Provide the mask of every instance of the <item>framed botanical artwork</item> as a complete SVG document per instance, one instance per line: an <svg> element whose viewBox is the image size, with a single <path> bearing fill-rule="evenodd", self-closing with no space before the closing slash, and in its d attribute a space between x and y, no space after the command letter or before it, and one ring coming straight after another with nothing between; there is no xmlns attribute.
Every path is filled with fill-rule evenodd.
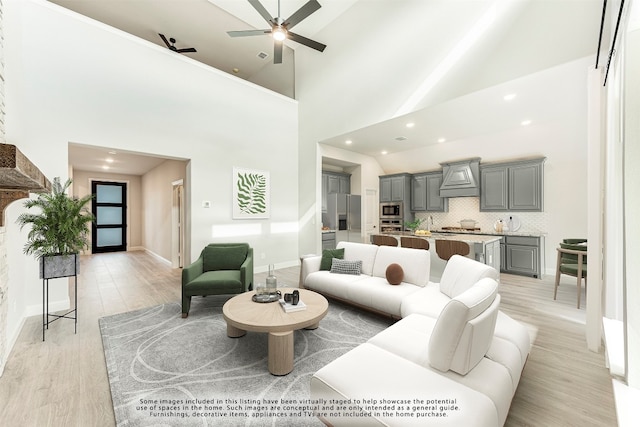
<svg viewBox="0 0 640 427"><path fill-rule="evenodd" d="M270 214L270 179L269 172L265 171L233 167L233 219L260 219L269 218Z"/></svg>

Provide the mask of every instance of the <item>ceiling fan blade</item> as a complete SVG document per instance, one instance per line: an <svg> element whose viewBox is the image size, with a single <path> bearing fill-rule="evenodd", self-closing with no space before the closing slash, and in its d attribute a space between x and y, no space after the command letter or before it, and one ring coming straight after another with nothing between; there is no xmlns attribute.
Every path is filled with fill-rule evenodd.
<svg viewBox="0 0 640 427"><path fill-rule="evenodd" d="M229 31L227 32L229 36L234 37L238 37L255 36L267 34L271 33L271 32L270 28L266 30L253 30L233 31Z"/></svg>
<svg viewBox="0 0 640 427"><path fill-rule="evenodd" d="M295 33L289 31L287 34L288 39L304 45L308 47L312 48L321 52L323 52L326 47L326 45L307 38Z"/></svg>
<svg viewBox="0 0 640 427"><path fill-rule="evenodd" d="M170 47L171 46L169 42L166 37L162 34L159 33L159 35L163 41L166 45L168 47Z"/></svg>
<svg viewBox="0 0 640 427"><path fill-rule="evenodd" d="M283 41L274 41L274 64L278 64L282 63L283 47Z"/></svg>
<svg viewBox="0 0 640 427"><path fill-rule="evenodd" d="M266 21L271 23L272 18L273 18L269 13L259 1L260 0L248 0L249 2L254 8Z"/></svg>
<svg viewBox="0 0 640 427"><path fill-rule="evenodd" d="M197 52L198 51L194 48L184 48L182 49L177 49L176 52L181 53Z"/></svg>
<svg viewBox="0 0 640 427"><path fill-rule="evenodd" d="M316 11L322 7L317 0L310 0L299 9L291 16L286 20L283 25L288 29L292 28L300 22Z"/></svg>

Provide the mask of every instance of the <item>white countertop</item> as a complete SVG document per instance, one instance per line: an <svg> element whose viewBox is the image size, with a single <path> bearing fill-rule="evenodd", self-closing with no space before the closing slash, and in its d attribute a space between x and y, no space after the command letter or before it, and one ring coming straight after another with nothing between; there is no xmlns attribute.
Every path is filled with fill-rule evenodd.
<svg viewBox="0 0 640 427"><path fill-rule="evenodd" d="M463 231L446 231L438 230L436 231L432 231L432 233L451 234L487 235L498 236L511 236L534 237L539 237L544 236L548 233L537 231L522 231L512 232L508 231L504 232L489 231L475 231L471 230Z"/></svg>
<svg viewBox="0 0 640 427"><path fill-rule="evenodd" d="M500 236L496 235L476 234L467 234L445 233L432 232L430 236L415 235L407 233L406 234L390 233L383 233L383 234L392 236L398 238L398 239L403 236L415 237L433 241L437 239L446 240L451 240L460 241L473 244L474 243L489 243L500 240Z"/></svg>

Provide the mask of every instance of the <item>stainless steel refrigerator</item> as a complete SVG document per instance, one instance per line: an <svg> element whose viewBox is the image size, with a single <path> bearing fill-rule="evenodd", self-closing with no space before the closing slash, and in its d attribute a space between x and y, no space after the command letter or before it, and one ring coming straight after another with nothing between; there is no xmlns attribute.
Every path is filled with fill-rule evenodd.
<svg viewBox="0 0 640 427"><path fill-rule="evenodd" d="M355 195L332 193L327 196L327 211L323 219L323 225L327 226L336 231L336 242L344 241L357 242L362 242L361 213L361 195Z"/></svg>

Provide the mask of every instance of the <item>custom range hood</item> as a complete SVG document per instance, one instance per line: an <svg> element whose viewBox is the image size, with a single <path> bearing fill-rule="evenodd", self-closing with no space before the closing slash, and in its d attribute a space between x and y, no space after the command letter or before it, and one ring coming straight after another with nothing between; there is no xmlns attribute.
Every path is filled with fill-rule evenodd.
<svg viewBox="0 0 640 427"><path fill-rule="evenodd" d="M443 181L440 190L440 197L468 197L479 196L479 166L480 158L473 158L453 162L441 163L443 170Z"/></svg>

